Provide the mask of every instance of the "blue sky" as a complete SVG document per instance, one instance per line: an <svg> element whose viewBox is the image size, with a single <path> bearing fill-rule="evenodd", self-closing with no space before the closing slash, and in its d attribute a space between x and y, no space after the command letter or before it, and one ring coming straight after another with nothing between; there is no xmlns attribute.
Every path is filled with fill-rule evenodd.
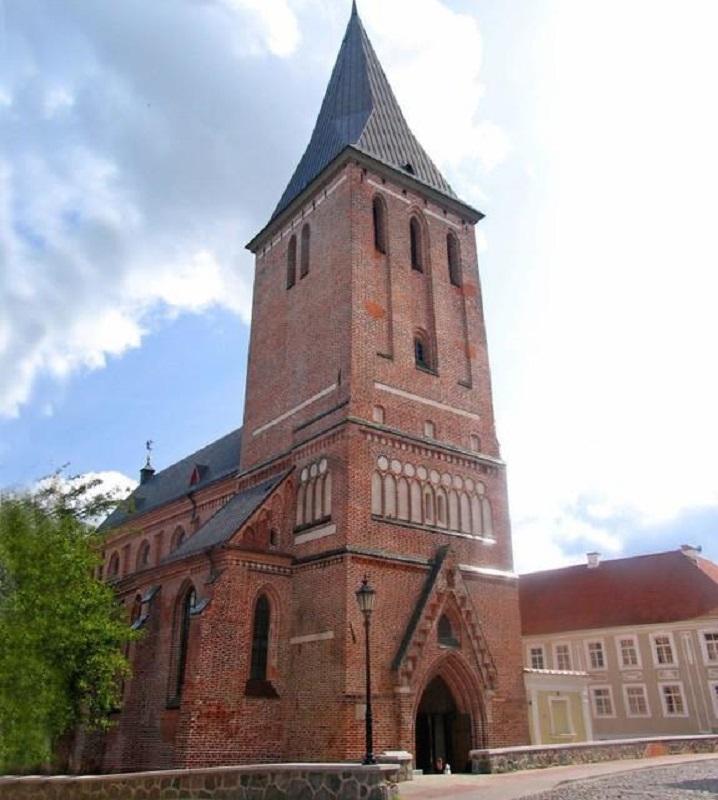
<svg viewBox="0 0 718 800"><path fill-rule="evenodd" d="M713 0L687 0L678 6L665 0L359 0L360 13L411 126L461 196L487 213L478 234L499 436L507 462L517 565L522 571L579 560L592 548L611 556L674 548L690 540L718 560L718 481L712 455L718 450L716 351L718 116L713 100L718 58L712 42L718 11ZM161 0L100 4L90 0L0 0L0 486L22 486L68 462L72 471L138 475L146 439L153 439L159 468L241 424L253 263L243 245L266 221L306 146L349 13L350 2L331 0Z"/></svg>

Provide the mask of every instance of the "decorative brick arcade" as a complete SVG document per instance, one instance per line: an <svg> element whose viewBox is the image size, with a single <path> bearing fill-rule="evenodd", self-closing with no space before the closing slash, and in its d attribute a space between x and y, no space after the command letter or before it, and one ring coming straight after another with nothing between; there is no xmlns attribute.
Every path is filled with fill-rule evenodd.
<svg viewBox="0 0 718 800"><path fill-rule="evenodd" d="M375 750L408 750L426 771L448 760L456 771L470 768L470 750L521 744L528 739L516 580L513 570L505 469L496 438L474 227L483 215L458 198L410 131L354 8L309 146L270 221L248 246L257 259L243 427L158 473L149 464L133 497L106 522L105 572L143 636L130 650L133 673L114 727L107 736L77 736L77 768L92 771L126 771L285 761L357 761L364 753L364 662L362 618L353 594L366 574L378 594L371 629Z"/></svg>

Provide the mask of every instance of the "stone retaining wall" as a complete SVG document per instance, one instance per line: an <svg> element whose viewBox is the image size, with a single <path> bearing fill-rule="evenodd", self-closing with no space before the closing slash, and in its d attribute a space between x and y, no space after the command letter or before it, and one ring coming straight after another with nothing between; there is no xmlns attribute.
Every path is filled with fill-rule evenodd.
<svg viewBox="0 0 718 800"><path fill-rule="evenodd" d="M242 766L97 776L69 776L0 778L0 800L354 800L393 800L398 797L397 784L399 765L383 765L364 767L354 764L289 764L285 765Z"/></svg>
<svg viewBox="0 0 718 800"><path fill-rule="evenodd" d="M668 755L718 752L718 735L659 737L600 741L563 745L543 745L471 751L472 773L498 773L555 766L632 759L637 759Z"/></svg>

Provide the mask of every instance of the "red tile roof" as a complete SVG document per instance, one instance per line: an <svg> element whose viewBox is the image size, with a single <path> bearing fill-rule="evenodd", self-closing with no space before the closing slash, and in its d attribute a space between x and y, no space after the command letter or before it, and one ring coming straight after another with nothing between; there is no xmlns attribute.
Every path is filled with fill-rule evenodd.
<svg viewBox="0 0 718 800"><path fill-rule="evenodd" d="M621 626L673 622L701 617L718 612L718 565L704 558L694 560L680 550L663 553L604 561L598 567L591 569L584 565L521 575L519 585L523 635L532 635Z"/></svg>

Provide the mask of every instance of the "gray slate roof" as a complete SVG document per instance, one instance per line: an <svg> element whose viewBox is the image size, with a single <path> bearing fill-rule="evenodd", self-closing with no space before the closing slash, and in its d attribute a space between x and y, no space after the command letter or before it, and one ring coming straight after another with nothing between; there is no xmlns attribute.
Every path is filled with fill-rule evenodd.
<svg viewBox="0 0 718 800"><path fill-rule="evenodd" d="M407 172L420 181L453 198L455 194L409 128L383 70L354 7L310 142L272 217L278 216L346 147L351 146L391 167ZM404 168L409 164L413 172Z"/></svg>
<svg viewBox="0 0 718 800"><path fill-rule="evenodd" d="M285 477L288 473L286 471L257 485L240 492L233 497L212 517L176 550L164 558L163 562L173 561L227 542L234 534L251 516Z"/></svg>
<svg viewBox="0 0 718 800"><path fill-rule="evenodd" d="M163 470L158 472L147 481L136 488L126 500L111 513L98 529L105 532L119 526L138 516L186 495L191 491L196 491L238 470L240 459L242 429L240 427ZM193 485L189 484L195 466L199 467L199 481Z"/></svg>

